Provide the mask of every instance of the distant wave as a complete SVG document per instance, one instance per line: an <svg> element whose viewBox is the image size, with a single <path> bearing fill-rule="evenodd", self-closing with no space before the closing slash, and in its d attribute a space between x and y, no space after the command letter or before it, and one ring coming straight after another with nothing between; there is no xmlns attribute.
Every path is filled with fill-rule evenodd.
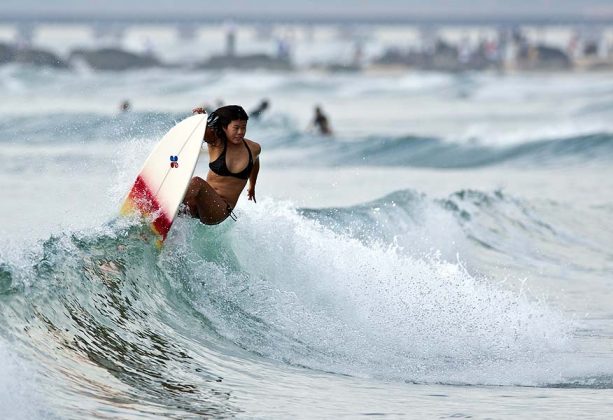
<svg viewBox="0 0 613 420"><path fill-rule="evenodd" d="M5 115L0 117L0 143L55 144L86 144L91 141L105 140L111 143L136 138L148 138L154 140L161 138L173 125L192 114L188 110L184 113L156 112L140 112L132 111L124 113L110 114L84 113L54 113L33 115L15 116ZM290 140L300 137L289 119L282 115L275 115L267 118L265 123L254 119L250 123L250 128L254 128L258 131L264 130L267 135L266 143L270 134L273 148L296 141Z"/></svg>
<svg viewBox="0 0 613 420"><path fill-rule="evenodd" d="M592 162L610 162L613 158L613 133L603 132L563 138L528 141L507 146L493 146L472 142L452 141L429 137L408 136L396 137L371 137L352 139L330 139L301 133L290 120L278 115L263 122L254 120L251 125L251 131L268 151L284 150L291 153L283 153L283 159L271 162L277 165L321 165L443 168L455 169L484 167L508 164L534 166ZM170 128L189 114L141 112L130 112L125 114L109 115L60 113L56 114L42 114L34 119L30 116L5 116L0 119L0 143L26 144L85 144L94 140L113 142L136 138L158 139Z"/></svg>
<svg viewBox="0 0 613 420"><path fill-rule="evenodd" d="M375 242L393 243L406 247L412 253L426 253L436 249L450 260L454 260L464 241L468 241L481 252L488 251L496 252L491 258L515 258L531 264L558 264L568 258L570 254L590 251L594 259L606 261L613 257L604 243L586 241L581 232L573 232L556 216L563 212L564 204L548 201L536 203L525 201L499 190L490 192L474 190L460 190L444 198L434 200L414 190L401 190L370 202L345 208L305 209L300 210L305 216L316 220L333 230L368 243ZM599 218L605 219L613 215L610 208L594 209L600 212ZM539 256L534 254L534 249L539 249ZM582 267L589 271L591 267Z"/></svg>
<svg viewBox="0 0 613 420"><path fill-rule="evenodd" d="M314 157L308 162L354 166L366 165L392 167L413 167L458 169L484 167L505 164L526 165L530 166L547 164L552 165L576 162L609 161L613 159L613 133L596 133L568 138L531 141L510 146L490 146L471 143L450 142L438 139L411 136L396 138L370 138L354 141L318 143L319 148L310 150Z"/></svg>
<svg viewBox="0 0 613 420"><path fill-rule="evenodd" d="M100 140L119 141L137 137L160 137L177 122L190 115L182 114L148 112L128 112L123 114L107 115L88 113L81 114L67 113L58 113L22 116L3 116L0 120L0 143L20 143L37 144L46 143L59 144L79 142L81 144L94 140Z"/></svg>

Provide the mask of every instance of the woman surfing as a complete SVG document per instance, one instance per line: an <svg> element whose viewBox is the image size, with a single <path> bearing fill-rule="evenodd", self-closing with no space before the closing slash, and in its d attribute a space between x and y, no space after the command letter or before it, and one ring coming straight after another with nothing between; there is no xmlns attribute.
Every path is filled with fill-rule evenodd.
<svg viewBox="0 0 613 420"><path fill-rule="evenodd" d="M209 225L219 224L230 216L234 218L233 211L240 195L248 183L248 199L256 202L255 187L260 166L259 157L261 150L260 144L245 138L248 116L242 107L235 105L227 105L219 108L209 115L203 141L207 142L209 157L209 170L205 180L197 176L192 178L183 201L188 213L193 217L197 218L203 223ZM192 112L200 114L205 112L203 108L195 108Z"/></svg>

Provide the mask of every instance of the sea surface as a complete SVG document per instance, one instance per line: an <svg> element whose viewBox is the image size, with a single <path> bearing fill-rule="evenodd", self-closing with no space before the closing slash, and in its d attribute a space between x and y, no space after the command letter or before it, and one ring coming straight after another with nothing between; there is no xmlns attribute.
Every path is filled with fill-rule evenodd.
<svg viewBox="0 0 613 420"><path fill-rule="evenodd" d="M10 65L0 68L0 223L0 417L5 419L120 418L529 418L610 418L613 408L613 79L608 73L461 74L408 73L329 74L306 70L290 73L255 71L200 72L166 69L101 74L84 68L65 71ZM236 208L238 219L211 228L184 216L177 219L161 252L153 248L145 226L118 216L118 209L145 158L162 135L196 106L220 100L243 105L248 111L267 97L273 106L260 120L249 120L247 137L262 144L261 169L256 189L257 205L243 197ZM315 105L321 105L330 118L334 137L321 137L308 128ZM205 155L195 171L203 177L208 169ZM131 100L131 112L118 112L122 99Z"/></svg>

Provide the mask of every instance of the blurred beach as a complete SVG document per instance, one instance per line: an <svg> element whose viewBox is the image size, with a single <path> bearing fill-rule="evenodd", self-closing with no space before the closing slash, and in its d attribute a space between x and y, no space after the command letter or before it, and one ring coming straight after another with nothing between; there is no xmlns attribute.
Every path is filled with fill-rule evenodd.
<svg viewBox="0 0 613 420"><path fill-rule="evenodd" d="M605 19L404 19L267 19L189 18L57 18L0 18L0 145L2 149L0 231L0 418L326 418L371 416L397 418L606 418L613 408L613 307L613 225L613 25ZM242 196L236 210L238 220L211 227L182 216L176 219L164 248L158 252L146 243L147 227L118 216L118 208L148 154L166 131L200 105L213 109L221 104L241 104L250 114L247 137L263 145L256 205ZM333 135L323 135L312 126L316 106L328 117ZM201 157L195 174L205 177L209 162ZM270 104L260 113L253 112L264 99Z"/></svg>
<svg viewBox="0 0 613 420"><path fill-rule="evenodd" d="M313 69L332 72L385 72L409 70L421 70L453 72L479 70L506 72L523 71L600 71L613 69L613 25L605 23L559 23L510 21L506 22L445 23L429 22L410 24L380 22L376 23L351 22L339 23L308 21L303 23L289 22L238 22L226 20L201 23L196 20L176 22L137 22L108 20L75 22L52 21L42 22L34 19L14 22L0 22L0 42L21 51L33 48L56 55L57 61L75 67L84 61L94 67L103 65L81 53L112 49L133 54L140 59L127 66L118 59L104 64L103 69L122 70L129 68L176 66L188 69L199 68L255 68L293 70ZM8 63L11 59L6 56L0 59ZM28 61L16 55L15 60ZM155 56L154 62L146 60Z"/></svg>

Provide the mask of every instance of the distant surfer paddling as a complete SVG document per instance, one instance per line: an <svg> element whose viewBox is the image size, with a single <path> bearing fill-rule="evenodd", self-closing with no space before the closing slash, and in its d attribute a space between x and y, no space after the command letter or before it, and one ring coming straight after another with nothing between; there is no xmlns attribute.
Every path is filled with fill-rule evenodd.
<svg viewBox="0 0 613 420"><path fill-rule="evenodd" d="M227 105L219 108L209 114L203 141L207 143L210 162L206 180L196 176L191 179L183 203L191 216L197 218L203 223L209 225L219 224L227 218L233 217L233 210L241 193L249 182L248 191L248 199L256 202L255 187L260 166L259 158L261 147L258 143L245 138L248 116L242 107L235 105ZM193 113L199 114L204 113L204 108L194 108Z"/></svg>

